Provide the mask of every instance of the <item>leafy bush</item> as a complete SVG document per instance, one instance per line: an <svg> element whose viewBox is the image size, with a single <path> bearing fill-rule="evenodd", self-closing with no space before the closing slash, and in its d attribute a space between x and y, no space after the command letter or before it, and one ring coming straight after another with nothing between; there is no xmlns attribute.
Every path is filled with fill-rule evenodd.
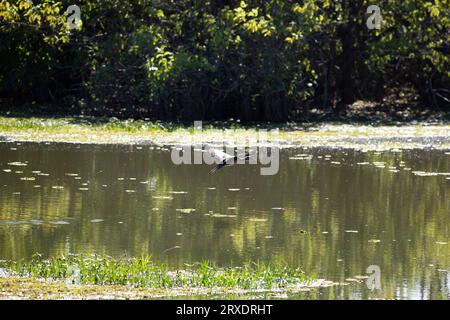
<svg viewBox="0 0 450 320"><path fill-rule="evenodd" d="M0 98L4 105L16 107L20 105L49 104L54 110L124 117L144 117L179 120L239 118L243 120L261 120L278 121L301 117L302 111L313 106L327 110L345 110L346 106L357 100L381 101L394 89L401 91L412 87L419 96L422 108L447 108L450 104L450 34L450 4L449 0L431 1L381 1L382 29L369 30L366 25L368 17L366 9L372 2L365 0L347 1L313 0L293 1L281 0L255 1L195 0L165 1L141 0L135 1L103 0L97 1L87 0L79 1L83 21L81 30L67 30L65 9L70 5L69 1L43 0L0 0Z"/></svg>

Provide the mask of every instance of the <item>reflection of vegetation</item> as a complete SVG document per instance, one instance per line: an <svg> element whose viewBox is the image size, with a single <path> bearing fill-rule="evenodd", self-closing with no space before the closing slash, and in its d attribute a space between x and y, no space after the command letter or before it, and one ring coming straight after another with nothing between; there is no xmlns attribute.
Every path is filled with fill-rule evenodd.
<svg viewBox="0 0 450 320"><path fill-rule="evenodd" d="M1 262L0 266L20 276L28 276L49 279L68 279L81 284L120 285L129 285L133 287L168 288L208 288L219 287L234 289L266 289L283 288L295 286L304 286L311 280L301 270L284 265L256 263L247 263L238 268L234 267L219 268L208 262L197 263L182 270L172 270L163 264L156 264L148 257L121 259L116 259L105 256L86 256L70 255L66 257L43 260L40 255L35 255L28 263ZM77 270L76 280L74 277L73 270Z"/></svg>

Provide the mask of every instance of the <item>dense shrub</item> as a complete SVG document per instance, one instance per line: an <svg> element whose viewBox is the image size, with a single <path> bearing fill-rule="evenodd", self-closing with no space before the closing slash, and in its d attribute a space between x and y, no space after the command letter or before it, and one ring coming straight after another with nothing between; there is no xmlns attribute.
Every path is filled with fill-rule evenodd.
<svg viewBox="0 0 450 320"><path fill-rule="evenodd" d="M448 0L424 1L379 1L382 17L381 29L369 30L366 25L369 15L366 11L371 2L364 0L319 1L313 0L294 1L282 0L255 1L197 0L164 1L152 0L123 1L119 0L80 0L77 4L81 9L82 26L80 30L68 30L65 11L72 3L68 1L0 0L0 97L4 107L46 104L61 112L82 112L99 115L169 119L233 119L278 121L301 116L302 110L312 107L340 111L356 100L380 101L393 89L413 88L420 98L422 108L447 108L450 104L450 4Z"/></svg>

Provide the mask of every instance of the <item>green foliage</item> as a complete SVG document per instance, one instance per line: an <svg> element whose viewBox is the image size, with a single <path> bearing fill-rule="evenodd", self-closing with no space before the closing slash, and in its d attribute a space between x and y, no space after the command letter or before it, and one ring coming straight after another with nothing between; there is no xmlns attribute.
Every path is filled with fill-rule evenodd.
<svg viewBox="0 0 450 320"><path fill-rule="evenodd" d="M420 96L424 107L444 108L450 104L450 41L450 4L448 0L430 1L381 1L382 27L371 31L366 27L368 0L347 1L311 0L296 1L276 0L261 1L181 0L176 2L144 0L133 1L105 0L80 0L82 30L67 30L65 10L71 3L63 1L0 0L0 55L2 62L0 69L0 96L14 104L33 103L60 105L67 111L84 112L95 115L138 116L171 119L223 119L235 117L245 120L283 120L300 115L302 110L314 105L327 109L347 105L358 99L381 101L392 90L412 86Z"/></svg>
<svg viewBox="0 0 450 320"><path fill-rule="evenodd" d="M187 267L183 270L170 270L165 264L155 264L150 257L116 259L105 256L95 256L72 255L46 260L36 253L28 263L6 262L0 262L0 266L21 276L28 276L49 279L70 279L81 284L112 285L129 285L135 287L168 288L218 288L216 287L239 289L270 289L288 286L305 285L311 280L299 268L291 268L285 265L272 263L267 264L250 262L245 264L241 267L235 267L219 268L209 262L205 261Z"/></svg>
<svg viewBox="0 0 450 320"><path fill-rule="evenodd" d="M50 1L43 1L39 3L25 0L11 1L0 0L0 56L2 62L0 66L0 92L4 95L5 93L20 97L27 94L37 97L55 80L50 75L59 68L60 64L54 57L62 50L62 46L69 41L69 33L65 22L64 11L60 2Z"/></svg>

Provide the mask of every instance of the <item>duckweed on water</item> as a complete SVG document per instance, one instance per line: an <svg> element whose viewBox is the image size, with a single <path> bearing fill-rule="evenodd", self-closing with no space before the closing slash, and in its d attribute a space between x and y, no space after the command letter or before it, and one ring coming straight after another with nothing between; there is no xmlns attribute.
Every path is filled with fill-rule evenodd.
<svg viewBox="0 0 450 320"><path fill-rule="evenodd" d="M39 254L35 254L29 262L20 262L6 261L0 262L0 267L16 276L40 278L51 280L68 280L75 281L80 284L101 285L124 285L139 288L225 288L249 290L268 290L290 286L304 286L312 282L313 278L307 276L299 268L291 268L284 264L252 262L247 263L240 267L230 267L220 268L209 262L204 262L188 265L182 270L173 270L164 264L155 264L149 256L138 258L124 258L118 259L105 256L95 256L71 255L59 258L43 259ZM75 278L73 270L77 270Z"/></svg>

